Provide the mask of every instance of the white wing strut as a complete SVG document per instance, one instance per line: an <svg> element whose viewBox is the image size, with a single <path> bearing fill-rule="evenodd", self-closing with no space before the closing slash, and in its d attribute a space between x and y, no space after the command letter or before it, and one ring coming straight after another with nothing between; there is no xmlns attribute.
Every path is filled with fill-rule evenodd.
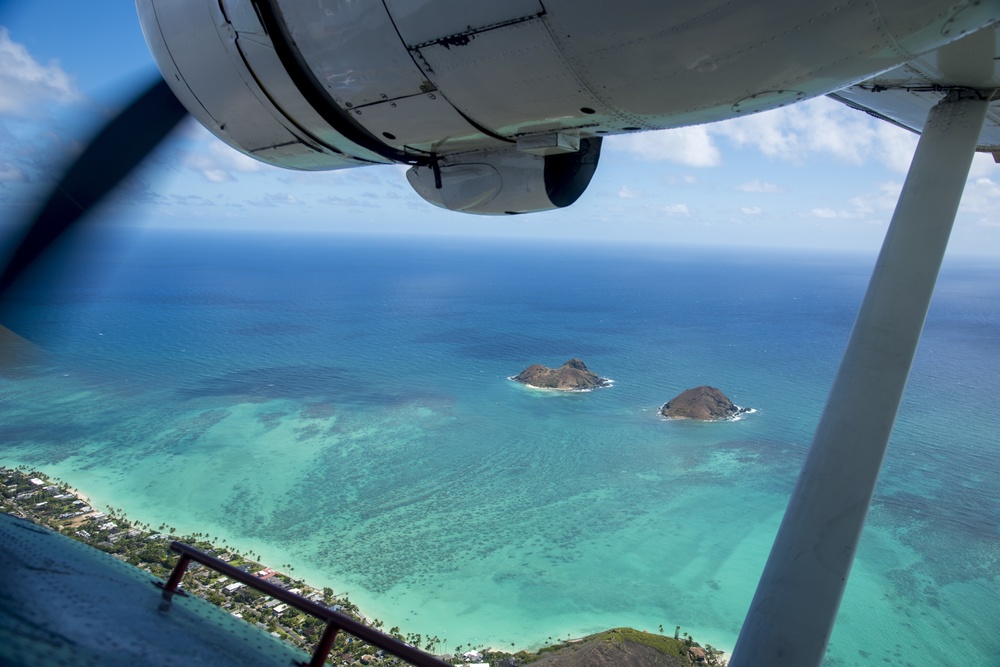
<svg viewBox="0 0 1000 667"><path fill-rule="evenodd" d="M788 665L807 667L821 664L849 573L942 260L992 92L953 91L930 111L833 387L729 664L733 667Z"/></svg>

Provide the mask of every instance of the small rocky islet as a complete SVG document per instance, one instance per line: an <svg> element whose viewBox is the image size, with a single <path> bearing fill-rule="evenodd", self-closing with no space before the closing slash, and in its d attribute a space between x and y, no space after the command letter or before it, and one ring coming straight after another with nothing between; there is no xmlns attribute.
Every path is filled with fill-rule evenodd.
<svg viewBox="0 0 1000 667"><path fill-rule="evenodd" d="M553 389L563 391L580 391L609 386L613 383L609 379L600 377L589 369L580 358L573 358L566 362L558 368L553 369L539 364L533 364L511 379L536 388Z"/></svg>
<svg viewBox="0 0 1000 667"><path fill-rule="evenodd" d="M752 412L751 408L737 406L717 388L709 386L699 386L682 392L659 408L658 414L668 419L685 419L701 421L713 421L728 420L745 413ZM529 366L520 373L510 379L532 387L562 391L586 391L596 388L609 386L613 383L609 379L600 377L588 368L580 358L573 358L557 368L551 368L537 363Z"/></svg>
<svg viewBox="0 0 1000 667"><path fill-rule="evenodd" d="M737 406L717 388L709 386L700 386L684 391L660 407L659 414L669 419L688 419L704 421L715 421L731 419L741 414L752 412L751 408Z"/></svg>

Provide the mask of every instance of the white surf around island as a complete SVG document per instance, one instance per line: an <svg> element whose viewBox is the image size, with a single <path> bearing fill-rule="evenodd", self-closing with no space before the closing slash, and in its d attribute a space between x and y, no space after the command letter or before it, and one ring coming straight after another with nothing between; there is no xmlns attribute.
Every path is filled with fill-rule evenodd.
<svg viewBox="0 0 1000 667"><path fill-rule="evenodd" d="M49 469L98 502L120 507L152 524L217 535L273 564L292 563L296 577L343 592L368 615L405 629L466 645L533 647L618 626L690 630L700 642L733 647L819 415L872 265L869 257L731 255L695 251L651 257L646 250L474 247L460 254L442 244L280 243L202 237L166 242L159 234L101 293L73 285L41 308L32 335L43 336L62 321L53 373L0 381L4 460ZM1000 303L986 298L1000 278L997 268L964 265L944 277L921 344L934 352L917 358L874 503L830 644L830 663L876 667L887 654L899 664L954 664L956 640L968 664L993 664L1000 651L997 563L981 555L996 547L998 463L983 452L1000 427L996 411L983 412L978 397L1000 393L1000 357L991 354ZM614 391L566 397L516 391L500 381L530 357L554 358L569 348L618 376ZM666 424L647 418L666 397L664 382L716 378L760 412L730 425Z"/></svg>
<svg viewBox="0 0 1000 667"><path fill-rule="evenodd" d="M564 394L587 393L593 392L597 389L603 389L612 388L615 384L615 380L608 378L601 378L602 384L596 387L591 387L576 389L563 389L548 387L540 387L517 380L517 375L512 376L508 376L507 380L511 381L518 385L528 389L535 390L551 394Z"/></svg>
<svg viewBox="0 0 1000 667"><path fill-rule="evenodd" d="M738 406L738 412L732 415L723 421L742 421L746 416L754 414L758 412L758 410L754 408L746 408Z"/></svg>
<svg viewBox="0 0 1000 667"><path fill-rule="evenodd" d="M705 420L687 417L682 417L666 416L661 413L662 406L656 409L656 415L661 421L680 422L714 423L742 421L746 416L754 414L759 411L755 408L745 408L737 405L737 412L725 417L716 419L705 419Z"/></svg>

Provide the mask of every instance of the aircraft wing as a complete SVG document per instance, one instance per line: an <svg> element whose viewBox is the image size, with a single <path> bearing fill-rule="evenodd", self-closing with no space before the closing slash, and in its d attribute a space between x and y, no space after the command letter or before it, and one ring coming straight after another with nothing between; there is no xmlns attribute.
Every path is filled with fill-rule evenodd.
<svg viewBox="0 0 1000 667"><path fill-rule="evenodd" d="M1000 61L994 59L994 54L1000 53L1000 38L997 31L987 30L926 54L907 63L828 95L832 99L913 132L920 134L931 107L940 101L945 90L959 86L980 90L994 89L1000 86ZM977 151L992 153L996 161L1000 162L1000 101L995 95L987 113L987 118L978 142ZM986 57L976 57L981 51Z"/></svg>

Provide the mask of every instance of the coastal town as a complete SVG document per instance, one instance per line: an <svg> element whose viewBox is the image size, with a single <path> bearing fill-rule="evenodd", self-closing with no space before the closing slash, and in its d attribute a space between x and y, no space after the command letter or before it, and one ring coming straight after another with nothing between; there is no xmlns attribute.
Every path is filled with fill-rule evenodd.
<svg viewBox="0 0 1000 667"><path fill-rule="evenodd" d="M178 535L175 529L165 525L156 527L128 519L120 509L101 511L91 505L87 498L60 480L50 478L35 470L0 467L1 511L47 527L104 551L159 578L166 579L179 557L168 548L174 540L190 545L235 567L290 592L349 616L411 645L435 654L442 642L438 637L424 637L417 633L403 634L397 626L385 631L382 621L366 618L347 597L328 588L317 589L286 573L264 565L249 555L217 544L204 534ZM324 622L254 589L196 563L189 567L181 585L185 591L208 601L298 649L311 653L325 626ZM341 632L327 663L339 665L360 664L374 666L403 664L399 659ZM457 653L457 661L451 655L441 656L459 664L486 662L485 655L498 665L504 656L469 647Z"/></svg>
<svg viewBox="0 0 1000 667"><path fill-rule="evenodd" d="M156 527L128 518L121 509L97 510L86 496L62 481L26 467L10 468L0 466L0 511L46 527L105 552L160 579L167 579L179 557L168 546L175 541L187 544L246 573L386 633L399 640L433 654L451 664L472 667L510 667L547 660L563 649L578 651L596 638L603 642L642 644L678 656L683 662L661 664L724 665L721 652L708 645L701 647L686 633L681 641L678 628L674 638L620 628L586 638L566 640L533 653L522 650L514 654L488 647L458 645L446 653L443 640L414 633L404 634L398 626L385 630L382 620L366 618L345 594L338 594L328 587L318 589L289 574L259 562L253 554L241 554L222 541L222 547L207 534L179 535L175 528L162 524ZM180 586L188 594L198 596L297 649L311 653L323 633L326 623L262 592L197 563L190 564ZM345 633L339 633L326 663L334 665L362 665L374 667L406 664L398 658Z"/></svg>

